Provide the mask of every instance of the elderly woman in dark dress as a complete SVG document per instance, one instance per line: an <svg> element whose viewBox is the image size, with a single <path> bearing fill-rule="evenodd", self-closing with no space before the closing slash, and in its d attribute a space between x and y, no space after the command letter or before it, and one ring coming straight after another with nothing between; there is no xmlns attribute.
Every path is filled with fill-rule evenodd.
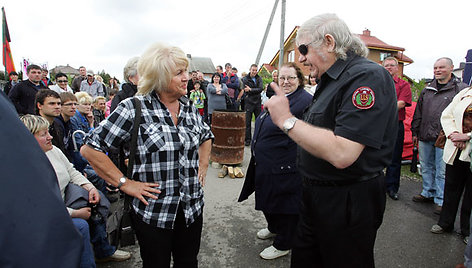
<svg viewBox="0 0 472 268"><path fill-rule="evenodd" d="M196 267L202 229L203 197L203 185L209 162L209 157L213 136L208 125L204 123L196 108L180 97L187 94L188 70L188 61L185 53L180 48L159 44L155 44L145 51L138 63L138 73L140 77L136 99L142 104L136 152L132 178L126 178L105 154L110 148L115 148L130 140L136 109L132 98L127 99L118 104L117 108L87 137L86 144L80 151L89 161L100 176L127 194L133 197L132 208L135 228L144 267L169 267L172 254L174 267Z"/></svg>
<svg viewBox="0 0 472 268"><path fill-rule="evenodd" d="M302 182L296 166L296 158L297 144L273 123L269 114L265 112L256 119L254 134L252 141L252 157L248 169L245 183L239 201L245 200L255 189L256 209L263 212L268 224L266 228L260 230L257 234L258 239L267 239L275 236L273 245L263 250L259 255L265 259L274 259L288 254L292 246L292 241L295 233L298 220L298 210L301 197ZM293 63L283 64L279 74L279 86L286 94L289 100L291 113L302 119L303 110L311 103L312 96L304 90L304 76L299 68Z"/></svg>

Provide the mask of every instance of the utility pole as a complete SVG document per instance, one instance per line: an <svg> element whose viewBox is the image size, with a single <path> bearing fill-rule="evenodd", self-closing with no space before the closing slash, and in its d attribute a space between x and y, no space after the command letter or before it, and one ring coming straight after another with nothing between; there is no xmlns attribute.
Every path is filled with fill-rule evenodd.
<svg viewBox="0 0 472 268"><path fill-rule="evenodd" d="M279 64L279 70L280 70L283 64L284 54L284 32L285 18L286 0L282 0L281 19L281 24L280 43Z"/></svg>
<svg viewBox="0 0 472 268"><path fill-rule="evenodd" d="M278 5L279 0L275 0L275 1L270 18L268 22L264 36L259 50L258 54L256 58L255 64L258 65L261 57L262 52L264 48L268 34L270 30L271 25Z"/></svg>

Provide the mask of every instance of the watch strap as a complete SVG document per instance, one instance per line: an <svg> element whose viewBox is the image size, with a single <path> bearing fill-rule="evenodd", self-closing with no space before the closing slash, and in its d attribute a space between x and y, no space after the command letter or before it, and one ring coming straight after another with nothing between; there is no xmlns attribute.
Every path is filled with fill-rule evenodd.
<svg viewBox="0 0 472 268"><path fill-rule="evenodd" d="M117 187L119 190L126 181L126 177L121 177L119 180L119 185L118 183ZM125 180L122 180L123 179Z"/></svg>

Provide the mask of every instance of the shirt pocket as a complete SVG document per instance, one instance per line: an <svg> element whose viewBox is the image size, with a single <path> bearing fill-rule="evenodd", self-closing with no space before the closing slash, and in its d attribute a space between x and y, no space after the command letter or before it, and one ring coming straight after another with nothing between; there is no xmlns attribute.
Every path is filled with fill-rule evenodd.
<svg viewBox="0 0 472 268"><path fill-rule="evenodd" d="M147 152L155 152L159 151L166 150L165 132L163 131L162 126L159 126L154 123L146 123L140 125L139 130L140 136L142 140L144 146Z"/></svg>
<svg viewBox="0 0 472 268"><path fill-rule="evenodd" d="M318 127L322 127L326 128L333 129L333 122L329 123L328 119L329 119L326 113L313 111L308 111L304 116L303 122L304 121Z"/></svg>
<svg viewBox="0 0 472 268"><path fill-rule="evenodd" d="M197 150L199 146L200 142L200 136L202 133L203 129L194 125L189 124L185 126L180 128L179 129L179 133L183 146L185 150Z"/></svg>

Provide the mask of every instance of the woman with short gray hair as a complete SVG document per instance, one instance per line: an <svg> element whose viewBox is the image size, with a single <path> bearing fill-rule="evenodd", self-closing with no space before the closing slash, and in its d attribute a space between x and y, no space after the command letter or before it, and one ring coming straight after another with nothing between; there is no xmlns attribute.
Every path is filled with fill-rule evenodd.
<svg viewBox="0 0 472 268"><path fill-rule="evenodd" d="M120 102L125 99L133 96L136 94L139 77L137 70L137 64L139 60L139 57L134 57L129 59L124 68L123 72L126 83L122 84L122 89L116 94L111 103L110 113L114 111Z"/></svg>
<svg viewBox="0 0 472 268"><path fill-rule="evenodd" d="M214 137L209 128L193 105L181 98L187 94L188 70L188 61L185 53L179 48L156 43L145 51L138 63L138 72L140 77L138 93L134 99L129 98L121 102L113 113L98 126L87 139L81 151L100 176L133 198L131 212L143 262L143 267L169 267L172 254L175 267L198 267L197 255L199 251L203 218L203 187L208 167L211 142ZM127 178L111 161L105 153L130 141L137 108L135 103L141 103L141 112L135 157L132 167L133 173L132 178Z"/></svg>

